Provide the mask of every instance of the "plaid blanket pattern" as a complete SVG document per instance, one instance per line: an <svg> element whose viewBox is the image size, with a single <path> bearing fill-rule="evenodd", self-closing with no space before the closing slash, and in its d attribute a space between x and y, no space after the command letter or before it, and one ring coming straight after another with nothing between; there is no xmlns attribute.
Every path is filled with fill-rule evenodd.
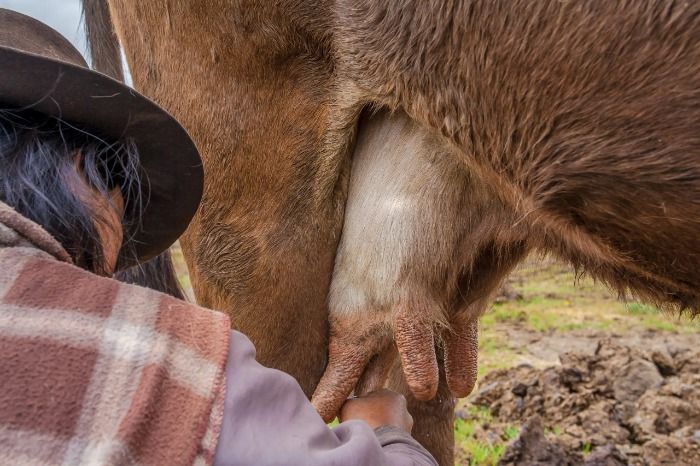
<svg viewBox="0 0 700 466"><path fill-rule="evenodd" d="M4 205L0 207L0 464L137 464L150 465L211 464L222 420L225 385L224 372L229 342L229 321L226 315L197 307L156 292L91 274L46 251L57 250L55 241L43 230ZM38 244L53 246L39 249Z"/></svg>

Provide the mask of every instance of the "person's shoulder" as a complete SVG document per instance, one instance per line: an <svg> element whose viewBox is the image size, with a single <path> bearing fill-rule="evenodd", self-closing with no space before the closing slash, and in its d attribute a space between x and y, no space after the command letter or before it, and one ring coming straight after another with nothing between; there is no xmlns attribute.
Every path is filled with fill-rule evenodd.
<svg viewBox="0 0 700 466"><path fill-rule="evenodd" d="M204 308L151 289L132 284L124 283L110 277L103 277L66 262L60 261L49 254L35 248L8 248L0 250L0 256L8 274L7 279L22 284L23 294L35 296L51 293L56 297L65 296L65 305L71 308L86 308L90 306L116 312L123 308L137 309L142 313L156 312L158 320L175 324L175 320L196 323L208 321L228 324L228 317L223 313Z"/></svg>

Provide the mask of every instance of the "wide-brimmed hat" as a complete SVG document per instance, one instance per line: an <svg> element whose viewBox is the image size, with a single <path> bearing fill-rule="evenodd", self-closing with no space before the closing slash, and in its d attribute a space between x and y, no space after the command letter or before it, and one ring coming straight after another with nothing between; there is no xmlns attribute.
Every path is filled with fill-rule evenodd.
<svg viewBox="0 0 700 466"><path fill-rule="evenodd" d="M160 253L172 244L184 231L198 208L203 188L203 170L199 153L186 131L170 114L153 102L126 85L103 74L90 69L81 54L59 33L48 26L28 16L5 9L0 9L0 107L30 109L78 125L106 140L132 139L139 151L142 168L142 185L146 202L141 224L132 232L124 232L135 238L138 261L144 261ZM122 257L122 262L126 265L134 258Z"/></svg>

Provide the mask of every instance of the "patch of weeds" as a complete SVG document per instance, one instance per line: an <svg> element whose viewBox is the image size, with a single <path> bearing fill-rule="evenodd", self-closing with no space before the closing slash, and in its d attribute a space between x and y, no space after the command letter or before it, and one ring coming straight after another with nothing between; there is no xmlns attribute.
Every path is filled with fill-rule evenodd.
<svg viewBox="0 0 700 466"><path fill-rule="evenodd" d="M458 418L456 418L454 424L455 443L460 443L469 440L473 434L476 426L476 421L470 421Z"/></svg>
<svg viewBox="0 0 700 466"><path fill-rule="evenodd" d="M489 406L469 406L468 409L469 417L475 421L482 424L487 423L492 423L493 419Z"/></svg>
<svg viewBox="0 0 700 466"><path fill-rule="evenodd" d="M570 320L566 318L559 312L545 311L544 310L539 312L533 311L529 314L527 322L528 326L534 330L539 331L544 331L552 329L563 330L574 330L589 327L584 323Z"/></svg>
<svg viewBox="0 0 700 466"><path fill-rule="evenodd" d="M646 316L640 320L645 328L647 328L667 332L673 332L677 331L680 325L664 318L661 314L658 316Z"/></svg>
<svg viewBox="0 0 700 466"><path fill-rule="evenodd" d="M171 248L171 257L178 281L186 296L193 301L193 291L188 270L179 242L176 242Z"/></svg>
<svg viewBox="0 0 700 466"><path fill-rule="evenodd" d="M478 378L493 370L510 367L516 359L516 355L505 342L502 333L493 329L495 328L482 322L479 341L479 353Z"/></svg>
<svg viewBox="0 0 700 466"><path fill-rule="evenodd" d="M665 332L695 333L700 332L700 320L694 320L688 319L682 316L675 315L675 319L672 314L660 310L654 306L636 302L627 304L621 306L620 312L624 314L632 321L634 326Z"/></svg>
<svg viewBox="0 0 700 466"><path fill-rule="evenodd" d="M495 466L505 450L505 444L489 444L472 440L470 440L463 444L466 452L470 459L469 462L470 466L476 466L491 465Z"/></svg>
<svg viewBox="0 0 700 466"><path fill-rule="evenodd" d="M480 440L474 438L477 427L492 424L493 420L489 407L477 406L466 407L467 414L466 419L456 418L454 423L455 441L456 448L465 456L469 459L469 466L495 465L502 455L505 449L505 442L491 442ZM509 425L504 432L504 436L510 440L511 436L517 436L519 430Z"/></svg>
<svg viewBox="0 0 700 466"><path fill-rule="evenodd" d="M485 325L501 322L518 322L526 320L527 316L523 310L511 307L511 305L500 303L495 303L490 311L485 314L482 318L482 323Z"/></svg>
<svg viewBox="0 0 700 466"><path fill-rule="evenodd" d="M520 291L525 294L545 295L550 293L564 296L573 294L577 291L576 282L569 267L559 263L553 264L547 264L540 261L532 262L529 267L520 268L516 273L526 279L521 287Z"/></svg>
<svg viewBox="0 0 700 466"><path fill-rule="evenodd" d="M551 427L545 427L545 434L551 434L555 436L560 436L562 432L561 426L555 425Z"/></svg>
<svg viewBox="0 0 700 466"><path fill-rule="evenodd" d="M506 441L510 441L517 437L519 434L520 430L519 428L509 424L504 428L503 437L504 437Z"/></svg>
<svg viewBox="0 0 700 466"><path fill-rule="evenodd" d="M581 448L581 451L584 456L588 455L592 450L592 444L589 442L584 442Z"/></svg>
<svg viewBox="0 0 700 466"><path fill-rule="evenodd" d="M571 306L571 301L564 299L549 298L543 295L534 295L536 296L531 296L523 300L522 307L526 310L544 310L563 307Z"/></svg>
<svg viewBox="0 0 700 466"><path fill-rule="evenodd" d="M513 303L497 303L482 318L482 326L489 327L503 323L522 323L529 328L535 331L544 331L552 329L567 331L590 327L587 323L578 320L574 320L562 314L570 312L574 305L569 299L549 298L541 296L531 296L523 300Z"/></svg>
<svg viewBox="0 0 700 466"><path fill-rule="evenodd" d="M660 313L660 312L656 307L641 303L634 303L630 303L627 305L627 309L630 314L637 315L656 315Z"/></svg>
<svg viewBox="0 0 700 466"><path fill-rule="evenodd" d="M479 354L485 353L496 352L502 349L503 342L501 336L492 332L486 331L481 333L481 337L479 341Z"/></svg>

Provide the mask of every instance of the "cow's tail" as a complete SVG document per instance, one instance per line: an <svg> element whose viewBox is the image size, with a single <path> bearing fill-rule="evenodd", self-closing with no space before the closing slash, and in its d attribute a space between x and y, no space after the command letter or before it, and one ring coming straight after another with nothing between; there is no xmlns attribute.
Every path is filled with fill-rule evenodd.
<svg viewBox="0 0 700 466"><path fill-rule="evenodd" d="M87 37L93 68L118 80L123 81L124 75L122 64L120 43L115 32L107 0L82 0L84 26Z"/></svg>

